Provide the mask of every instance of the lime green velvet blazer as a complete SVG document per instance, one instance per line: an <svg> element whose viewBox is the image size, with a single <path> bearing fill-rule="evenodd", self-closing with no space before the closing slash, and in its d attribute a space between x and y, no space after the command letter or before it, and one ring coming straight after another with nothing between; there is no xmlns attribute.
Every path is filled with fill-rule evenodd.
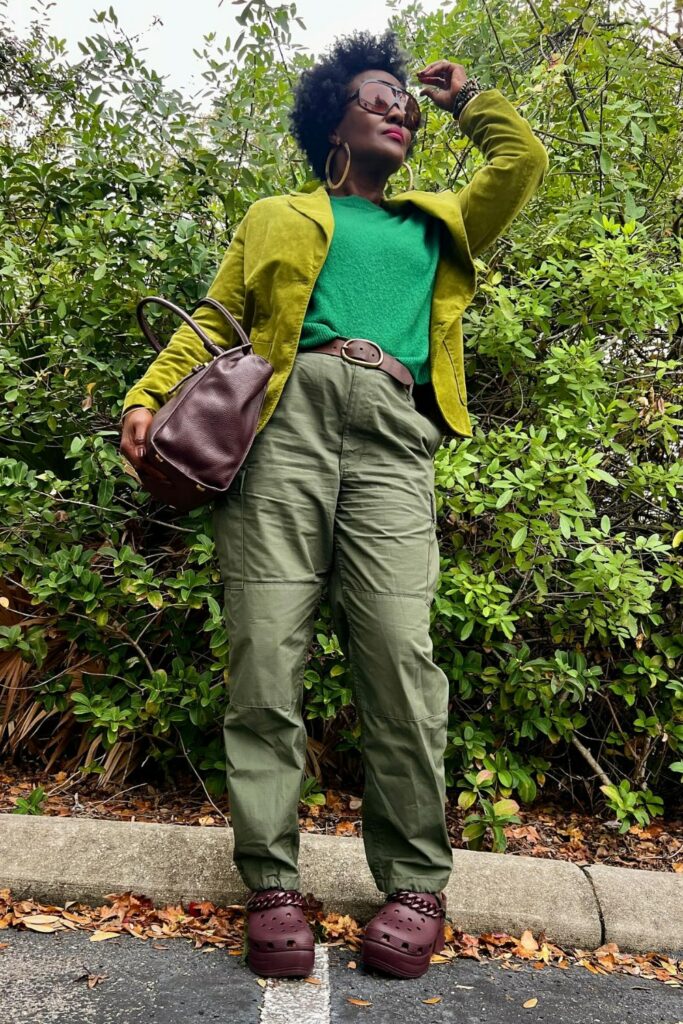
<svg viewBox="0 0 683 1024"><path fill-rule="evenodd" d="M464 108L458 124L488 161L474 173L470 182L457 192L409 190L386 201L389 209L410 202L442 222L441 251L434 284L430 322L430 363L432 387L445 422L456 435L473 436L468 411L463 355L462 314L475 295L477 280L473 259L502 233L533 195L545 177L549 154L528 123L497 88L480 91ZM237 227L208 293L226 306L240 322L250 338L255 352L268 360L274 367L258 424L260 432L272 414L291 371L311 293L330 246L334 225L330 200L323 184L315 180L302 190L255 200ZM122 415L134 404L157 411L166 400L168 390L197 364L209 358L199 338L184 324L126 395ZM211 307L200 307L194 318L218 344L228 347L238 342L234 331Z"/></svg>

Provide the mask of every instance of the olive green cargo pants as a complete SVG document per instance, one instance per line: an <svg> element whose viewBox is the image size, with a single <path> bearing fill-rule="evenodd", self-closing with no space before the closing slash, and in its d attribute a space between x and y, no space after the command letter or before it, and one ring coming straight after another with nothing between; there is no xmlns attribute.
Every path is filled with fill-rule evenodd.
<svg viewBox="0 0 683 1024"><path fill-rule="evenodd" d="M438 580L439 552L436 531L433 457L443 438L439 427L417 410L410 390L384 372L315 351L299 350L274 413L254 442L227 495L214 506L214 535L224 584L226 624L229 637L229 700L224 719L227 783L235 842L234 863L248 888L300 888L298 803L305 760L306 732L302 717L303 674L319 601L326 586L337 637L351 668L354 702L361 721L365 785L362 809L364 846L369 867L379 890L439 891L446 885L453 865L445 818L444 756L448 706L448 677L432 662L430 607Z"/></svg>

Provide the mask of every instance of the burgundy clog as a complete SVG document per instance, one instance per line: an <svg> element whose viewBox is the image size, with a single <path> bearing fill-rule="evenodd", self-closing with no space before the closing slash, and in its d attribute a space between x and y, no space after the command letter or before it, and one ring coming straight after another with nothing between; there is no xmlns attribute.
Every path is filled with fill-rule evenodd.
<svg viewBox="0 0 683 1024"><path fill-rule="evenodd" d="M247 961L250 968L259 975L276 977L307 976L311 974L314 962L314 935L302 909L305 904L305 898L299 890L271 888L252 892L245 906L247 913Z"/></svg>
<svg viewBox="0 0 683 1024"><path fill-rule="evenodd" d="M444 925L446 910L446 893L430 893L399 890L388 896L384 905L365 927L361 951L362 960L365 965L402 978L418 978L426 972L433 953L438 953L445 946Z"/></svg>

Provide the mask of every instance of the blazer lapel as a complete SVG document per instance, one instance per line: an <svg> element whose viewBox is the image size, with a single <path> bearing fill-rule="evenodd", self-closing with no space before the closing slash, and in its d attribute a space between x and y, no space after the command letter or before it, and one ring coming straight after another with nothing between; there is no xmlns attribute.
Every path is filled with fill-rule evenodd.
<svg viewBox="0 0 683 1024"><path fill-rule="evenodd" d="M287 194L288 201L291 206L305 216L309 218L320 226L326 238L326 243L329 248L333 236L334 228L334 219L329 196L322 184L312 191L295 191Z"/></svg>

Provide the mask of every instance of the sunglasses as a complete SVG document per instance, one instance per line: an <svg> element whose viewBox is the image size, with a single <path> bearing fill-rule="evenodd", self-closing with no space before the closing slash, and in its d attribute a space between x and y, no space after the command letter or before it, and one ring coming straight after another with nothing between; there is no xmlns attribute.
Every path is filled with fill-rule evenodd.
<svg viewBox="0 0 683 1024"><path fill-rule="evenodd" d="M356 99L362 108L379 115L386 115L396 104L404 114L404 125L409 131L414 132L418 130L421 120L421 112L417 100L408 92L380 79L365 79L360 86L347 100L345 105Z"/></svg>

